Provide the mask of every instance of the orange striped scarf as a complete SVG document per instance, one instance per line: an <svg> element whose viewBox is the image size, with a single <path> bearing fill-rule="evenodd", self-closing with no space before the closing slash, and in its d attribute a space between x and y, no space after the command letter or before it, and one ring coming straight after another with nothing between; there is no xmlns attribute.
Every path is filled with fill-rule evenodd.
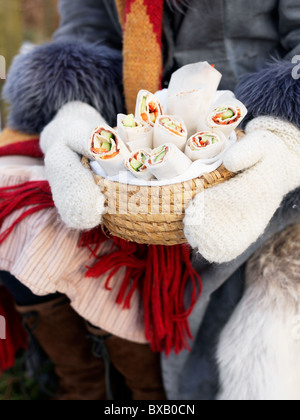
<svg viewBox="0 0 300 420"><path fill-rule="evenodd" d="M163 0L115 0L119 15L119 19L123 29L123 79L127 110L129 113L134 113L137 94L142 88L154 93L161 88L162 73L163 69L162 50L162 40Z"/></svg>

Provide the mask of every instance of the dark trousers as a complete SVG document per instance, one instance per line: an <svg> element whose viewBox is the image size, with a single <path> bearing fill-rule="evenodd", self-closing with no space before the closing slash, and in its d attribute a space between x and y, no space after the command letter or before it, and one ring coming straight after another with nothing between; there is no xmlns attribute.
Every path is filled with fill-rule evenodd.
<svg viewBox="0 0 300 420"><path fill-rule="evenodd" d="M13 296L16 302L20 306L28 306L45 303L55 299L61 295L57 294L54 294L41 297L35 295L26 287L21 283L13 276L8 272L0 271L0 279L2 283L3 283Z"/></svg>

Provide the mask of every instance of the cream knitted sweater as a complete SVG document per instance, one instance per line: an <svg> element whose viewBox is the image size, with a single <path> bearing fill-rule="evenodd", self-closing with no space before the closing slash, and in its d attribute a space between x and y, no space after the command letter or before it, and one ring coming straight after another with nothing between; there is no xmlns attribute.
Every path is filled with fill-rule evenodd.
<svg viewBox="0 0 300 420"><path fill-rule="evenodd" d="M197 249L209 262L223 263L231 261L240 255L263 234L271 219L280 205L285 195L300 186L300 132L294 125L272 117L259 117L249 123L246 130L247 135L226 154L224 164L229 171L240 173L235 178L215 188L200 193L193 201L186 212L185 221L185 234L192 247Z"/></svg>

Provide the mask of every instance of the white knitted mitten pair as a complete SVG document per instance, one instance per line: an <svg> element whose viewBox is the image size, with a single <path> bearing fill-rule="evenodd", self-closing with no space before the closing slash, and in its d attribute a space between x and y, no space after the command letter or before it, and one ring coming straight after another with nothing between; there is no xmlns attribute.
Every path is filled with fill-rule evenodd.
<svg viewBox="0 0 300 420"><path fill-rule="evenodd" d="M105 197L100 191L99 187L95 184L92 174L81 165L81 156L91 157L88 150L88 141L92 132L96 127L105 122L101 116L95 109L88 105L80 102L71 102L64 106L58 113L52 122L41 132L40 144L45 156L46 175L51 187L54 201L57 208L64 223L72 228L79 229L90 229L101 224L102 216L104 209Z"/></svg>
<svg viewBox="0 0 300 420"><path fill-rule="evenodd" d="M263 234L272 217L280 205L285 195L300 186L300 132L294 125L272 117L260 117L249 123L246 131L247 135L229 151L225 157L224 164L229 171L241 173L228 182L199 194L187 209L184 221L186 238L192 247L197 249L208 261L218 263L229 262L240 255ZM73 102L64 106L53 120L44 130L41 135L41 146L45 156L46 173L52 190L54 201L63 221L71 228L82 229L91 229L101 223L105 199L94 181L92 174L81 165L80 159L82 155L89 158L88 141L92 131L99 125L105 122L99 113L87 104Z"/></svg>
<svg viewBox="0 0 300 420"><path fill-rule="evenodd" d="M192 247L197 249L210 262L222 263L231 261L240 255L263 234L271 219L280 205L285 195L297 188L300 184L300 132L294 125L272 117L259 117L249 123L246 130L246 136L230 150L225 157L224 164L227 169L236 173L242 172L231 180L212 189L205 191L197 196L186 211L185 222L185 235ZM200 208L203 213L198 224Z"/></svg>

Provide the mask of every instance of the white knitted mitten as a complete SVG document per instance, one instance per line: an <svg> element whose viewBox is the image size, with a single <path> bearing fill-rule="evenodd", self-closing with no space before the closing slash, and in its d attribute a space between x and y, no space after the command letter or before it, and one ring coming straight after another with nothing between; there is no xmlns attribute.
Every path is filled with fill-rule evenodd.
<svg viewBox="0 0 300 420"><path fill-rule="evenodd" d="M104 209L105 197L100 191L99 187L95 184L92 174L81 165L81 156L91 157L88 150L88 141L92 132L96 127L105 122L101 116L95 109L88 105L80 102L70 102L61 109L51 123L47 125L41 134L40 140L40 144L45 156L45 163L47 178L50 184L55 204L64 223L71 228L80 229L91 229L101 224L102 216Z"/></svg>
<svg viewBox="0 0 300 420"><path fill-rule="evenodd" d="M242 140L229 150L224 160L225 167L232 172L241 173L231 180L214 188L200 193L193 201L186 212L185 221L185 234L191 246L198 249L200 254L210 262L222 263L231 261L240 255L263 234L266 228L282 201L285 195L300 186L300 132L297 127L280 119L271 117L259 117L249 123L246 130L246 135ZM199 219L200 211L203 216Z"/></svg>

